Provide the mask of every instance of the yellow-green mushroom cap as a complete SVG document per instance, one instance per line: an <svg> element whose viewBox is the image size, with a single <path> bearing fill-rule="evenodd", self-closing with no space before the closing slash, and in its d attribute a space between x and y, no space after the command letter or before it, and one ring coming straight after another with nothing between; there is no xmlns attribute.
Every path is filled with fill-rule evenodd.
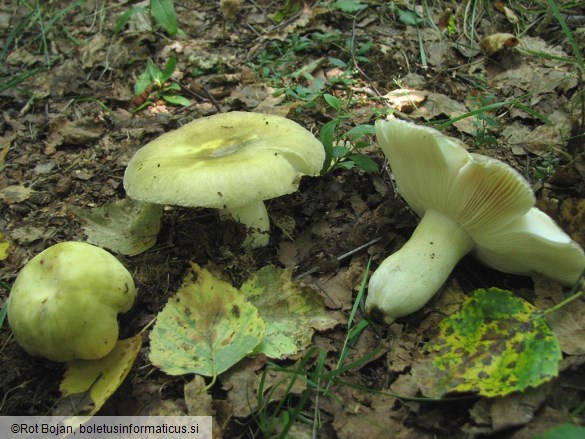
<svg viewBox="0 0 585 439"><path fill-rule="evenodd" d="M135 286L131 275L113 255L98 247L80 242L63 242L50 247L31 259L20 272L9 295L7 313L10 326L17 343L33 356L42 356L54 361L64 362L76 359L96 359L104 357L115 347L119 332L117 318L118 313L125 312L131 308L135 297Z"/></svg>
<svg viewBox="0 0 585 439"><path fill-rule="evenodd" d="M124 177L124 188L131 198L151 203L222 209L235 219L258 232L252 235L248 243L252 248L267 245L269 222L263 201L296 191L302 175L318 175L323 165L325 154L321 142L310 132L295 122L280 116L243 112L231 112L197 119L176 130L164 134L138 150L129 162Z"/></svg>

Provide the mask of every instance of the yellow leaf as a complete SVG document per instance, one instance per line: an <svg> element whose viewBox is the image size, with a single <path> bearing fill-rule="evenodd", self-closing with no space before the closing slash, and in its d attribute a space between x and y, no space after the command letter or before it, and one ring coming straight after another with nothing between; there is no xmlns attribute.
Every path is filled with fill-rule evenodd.
<svg viewBox="0 0 585 439"><path fill-rule="evenodd" d="M208 270L200 268L197 264L192 263L192 267L179 291L169 301L162 311L158 314L156 323L150 335L150 361L169 375L179 375L191 373L214 377L228 369L247 355L262 341L265 329L265 323L260 317L256 308L251 304L231 285L214 277Z"/></svg>
<svg viewBox="0 0 585 439"><path fill-rule="evenodd" d="M98 360L74 360L66 364L67 369L63 380L60 386L61 393L65 396L88 393L91 400L86 413L81 414L92 416L97 412L122 383L128 374L141 348L141 336L137 335L133 337L118 341L114 349L105 357Z"/></svg>
<svg viewBox="0 0 585 439"><path fill-rule="evenodd" d="M1 231L0 234L0 261L1 261L5 260L8 256L10 247L10 243L6 240L4 235Z"/></svg>

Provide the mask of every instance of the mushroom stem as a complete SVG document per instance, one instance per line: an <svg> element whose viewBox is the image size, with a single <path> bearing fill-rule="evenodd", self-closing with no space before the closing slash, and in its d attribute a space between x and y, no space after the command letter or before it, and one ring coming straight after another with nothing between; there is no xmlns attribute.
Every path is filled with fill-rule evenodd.
<svg viewBox="0 0 585 439"><path fill-rule="evenodd" d="M266 246L269 241L270 220L263 200L259 200L234 208L228 208L221 210L221 214L222 218L227 217L241 223L247 227L247 234L243 244L245 248L256 248Z"/></svg>
<svg viewBox="0 0 585 439"><path fill-rule="evenodd" d="M470 235L456 222L436 210L428 209L409 240L401 249L384 260L370 279L365 311L389 324L399 317L413 313L425 305L444 283L459 260L472 250L474 244Z"/></svg>

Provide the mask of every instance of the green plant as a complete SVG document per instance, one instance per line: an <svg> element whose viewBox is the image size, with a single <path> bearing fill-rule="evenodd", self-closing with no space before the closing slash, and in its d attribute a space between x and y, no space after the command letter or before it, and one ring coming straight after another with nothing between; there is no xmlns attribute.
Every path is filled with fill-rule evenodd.
<svg viewBox="0 0 585 439"><path fill-rule="evenodd" d="M336 365L331 371L326 369L326 352L316 347L310 348L292 367L288 368L269 362L263 371L258 388L257 397L258 408L254 417L259 428L265 437L286 438L293 424L298 421L319 424L319 395L336 398L331 389L335 385L351 385L342 380L341 376L348 371L362 366L376 357L381 347L379 346L363 357L348 363L347 358L363 332L371 324L367 319L356 320L357 309L362 309L362 304L370 268L371 258L367 263L357 296L354 301L348 320L346 337ZM266 379L270 371L282 374L282 378L275 383L270 389L266 389ZM305 382L305 386L298 397L292 395L294 386L299 381ZM272 402L279 388L284 388L283 396ZM308 414L308 406L311 401L314 406L313 414Z"/></svg>
<svg viewBox="0 0 585 439"><path fill-rule="evenodd" d="M359 125L343 133L341 128L344 121L352 117L347 108L339 98L329 94L325 94L324 98L327 104L336 111L336 116L322 127L320 139L323 144L326 153L324 164L321 173L322 175L337 169L350 169L357 166L359 168L368 172L376 172L377 166L375 162L367 156L360 152L364 148L372 144L366 136L374 134L374 126L367 124Z"/></svg>
<svg viewBox="0 0 585 439"><path fill-rule="evenodd" d="M3 44L0 54L0 91L16 88L27 79L52 67L56 63L62 59L49 51L52 43L51 36L55 36L55 29L62 30L66 37L75 44L79 43L63 25L63 18L69 13L83 4L86 0L78 0L62 8L51 9L42 2L30 2L24 1L18 5L29 12L19 22L14 25ZM17 47L31 54L42 56L42 62L35 63L36 66L23 71L22 68L12 69L9 64L3 62L10 54L10 50Z"/></svg>
<svg viewBox="0 0 585 439"><path fill-rule="evenodd" d="M538 157L533 167L533 174L535 179L540 180L545 179L553 174L556 168L560 161L560 158L552 152L548 152Z"/></svg>
<svg viewBox="0 0 585 439"><path fill-rule="evenodd" d="M256 57L255 61L251 66L274 87L276 95L283 94L290 99L303 102L303 107L315 106L320 97L335 87L340 88L348 88L357 82L355 78L357 71L355 67L357 62L364 63L368 62L366 54L372 46L371 39L357 45L353 38L344 39L338 31L325 33L317 32L306 35L292 34L282 41L271 41ZM314 71L328 68L338 68L341 73L326 80L313 76ZM325 51L331 52L336 51L335 56L320 57L301 65L298 61L306 59L305 54Z"/></svg>
<svg viewBox="0 0 585 439"><path fill-rule="evenodd" d="M467 100L468 107L473 110L480 110L474 116L472 123L475 128L475 141L478 146L497 146L496 132L500 125L498 120L495 115L494 110L488 110L489 106L497 102L497 98L494 94L488 93L476 93L469 96Z"/></svg>
<svg viewBox="0 0 585 439"><path fill-rule="evenodd" d="M365 9L369 6L363 3L359 0L335 0L331 6L332 8L348 14L355 14Z"/></svg>
<svg viewBox="0 0 585 439"><path fill-rule="evenodd" d="M427 22L414 10L402 8L393 1L388 3L388 8L390 13L394 14L399 22L406 26L411 26L416 28L421 62L422 67L427 67L427 58L419 28Z"/></svg>
<svg viewBox="0 0 585 439"><path fill-rule="evenodd" d="M162 70L149 59L147 66L144 72L140 74L134 86L134 94L142 100L134 111L139 111L150 105L158 99L162 99L172 105L181 106L187 106L192 103L186 98L174 93L182 89L177 83L170 81L176 66L176 57L170 57L164 65Z"/></svg>
<svg viewBox="0 0 585 439"><path fill-rule="evenodd" d="M134 15L148 13L152 23L156 24L171 36L175 36L179 31L177 19L175 10L173 0L150 0L148 7L142 6L135 6L130 8L118 19L114 28L114 32L119 33L122 29Z"/></svg>

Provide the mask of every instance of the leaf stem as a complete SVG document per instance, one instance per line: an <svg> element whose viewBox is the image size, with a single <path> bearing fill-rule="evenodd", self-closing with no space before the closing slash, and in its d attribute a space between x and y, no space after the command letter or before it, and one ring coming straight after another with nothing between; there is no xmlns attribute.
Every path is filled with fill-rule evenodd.
<svg viewBox="0 0 585 439"><path fill-rule="evenodd" d="M552 307L545 310L539 313L539 317L541 317L553 312L554 312L565 306L569 303L579 298L584 295L584 291L580 291L570 296L561 302L557 304Z"/></svg>

